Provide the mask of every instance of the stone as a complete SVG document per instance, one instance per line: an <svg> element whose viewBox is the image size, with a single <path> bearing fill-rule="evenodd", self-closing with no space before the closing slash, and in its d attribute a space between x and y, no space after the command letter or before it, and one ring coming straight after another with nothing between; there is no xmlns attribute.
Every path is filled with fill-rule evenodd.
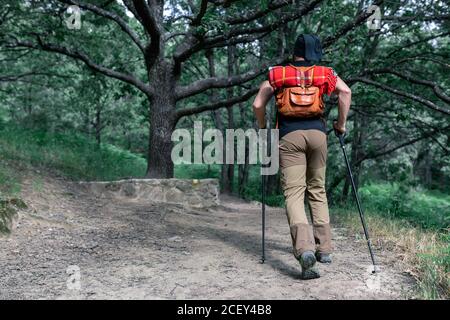
<svg viewBox="0 0 450 320"><path fill-rule="evenodd" d="M169 238L168 241L177 242L181 242L182 240L182 238L178 236L176 236Z"/></svg>
<svg viewBox="0 0 450 320"><path fill-rule="evenodd" d="M80 182L79 184L89 192L101 198L108 197L127 199L144 203L163 203L174 204L196 208L204 208L213 207L219 205L219 183L217 179L173 179L132 179L102 182Z"/></svg>

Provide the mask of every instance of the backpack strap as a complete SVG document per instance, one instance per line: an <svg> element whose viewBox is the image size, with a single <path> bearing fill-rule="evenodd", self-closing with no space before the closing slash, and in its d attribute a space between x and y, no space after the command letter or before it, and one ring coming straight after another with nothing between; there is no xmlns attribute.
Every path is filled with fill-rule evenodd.
<svg viewBox="0 0 450 320"><path fill-rule="evenodd" d="M313 86L314 73L315 65L314 65L310 67L312 68L307 69L304 71L300 69L301 77L302 82L303 80L303 85L300 86L303 88L304 88L308 87ZM311 84L307 85L306 71L307 73L310 69L311 71L311 78L310 83Z"/></svg>
<svg viewBox="0 0 450 320"><path fill-rule="evenodd" d="M314 66L310 69L311 71L311 82L309 86L313 86L313 79L315 66ZM305 83L306 85L306 80Z"/></svg>
<svg viewBox="0 0 450 320"><path fill-rule="evenodd" d="M302 87L302 76L303 76L302 72L300 68L293 65L294 64L290 64L288 65L296 70L296 78L297 86Z"/></svg>
<svg viewBox="0 0 450 320"><path fill-rule="evenodd" d="M297 69L297 72L300 73L300 82L299 86L302 88L306 87L305 86L304 76L305 74L302 69Z"/></svg>
<svg viewBox="0 0 450 320"><path fill-rule="evenodd" d="M304 88L307 87L306 82L306 76L305 78L306 72L302 70L302 67L298 67L292 64L289 65L294 68L295 68L297 72L296 75L297 73L296 79L297 77L297 86ZM315 65L314 65L310 68L305 71L307 71L311 70L311 83L308 87L313 85L313 78ZM284 79L284 71L283 73L283 79ZM283 80L283 84L284 84L284 80Z"/></svg>
<svg viewBox="0 0 450 320"><path fill-rule="evenodd" d="M283 88L285 83L286 71L284 65L282 68L282 86Z"/></svg>

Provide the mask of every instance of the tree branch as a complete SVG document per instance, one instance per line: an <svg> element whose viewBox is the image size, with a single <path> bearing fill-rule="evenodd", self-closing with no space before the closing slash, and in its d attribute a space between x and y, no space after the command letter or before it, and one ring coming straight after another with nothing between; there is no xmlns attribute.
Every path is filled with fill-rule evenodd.
<svg viewBox="0 0 450 320"><path fill-rule="evenodd" d="M191 25L194 26L199 26L201 23L201 21L206 12L208 3L210 1L206 0L202 0L201 3L199 11L195 18L192 20Z"/></svg>
<svg viewBox="0 0 450 320"><path fill-rule="evenodd" d="M155 15L156 8L152 6L152 11L149 6L145 0L132 0L136 14L140 17L142 22L145 29L152 39L160 37L160 31Z"/></svg>
<svg viewBox="0 0 450 320"><path fill-rule="evenodd" d="M435 111L448 115L450 115L450 110L438 106L432 102L419 96L402 91L391 87L385 84L371 80L367 78L361 77L356 77L349 80L355 82L360 82L368 84L390 92L396 95L404 97L418 102L422 104Z"/></svg>
<svg viewBox="0 0 450 320"><path fill-rule="evenodd" d="M391 148L387 150L377 153L367 153L365 154L351 165L356 166L360 165L363 161L375 159L386 155L398 150L402 148L413 144L424 139L430 138L434 135L439 132L444 132L450 128L450 125L442 128L433 130L424 134L420 136L407 141ZM331 184L327 187L327 192L329 192L338 186L341 181L345 178L347 173L346 171L336 176L336 177Z"/></svg>
<svg viewBox="0 0 450 320"><path fill-rule="evenodd" d="M258 26L254 26L246 28L241 29L237 28L232 29L226 33L209 38L205 39L205 44L208 45L213 45L213 44L229 40L235 37L248 34L252 34L270 32L277 30L281 26L291 21L297 20L311 11L320 3L324 0L312 0L299 10L293 13L289 13L282 15L275 21L266 25Z"/></svg>
<svg viewBox="0 0 450 320"><path fill-rule="evenodd" d="M151 9L145 0L132 0L135 12L139 17L139 21L142 23L144 28L149 35L151 39L150 43L145 49L144 55L145 57L147 68L149 69L152 67L161 51L161 29L158 23L156 15L158 14L158 10L155 3L153 1L149 1Z"/></svg>
<svg viewBox="0 0 450 320"><path fill-rule="evenodd" d="M88 56L85 53L54 44L50 43L46 43L37 35L38 40L37 44L32 42L16 40L12 46L24 47L58 53L72 58L84 62L88 67L109 77L117 79L123 81L132 85L136 87L140 90L147 95L152 95L152 88L134 76L130 74L119 72L108 68L102 65L96 63Z"/></svg>
<svg viewBox="0 0 450 320"><path fill-rule="evenodd" d="M210 2L217 6L221 6L225 8L229 7L233 2L237 2L241 0L210 0Z"/></svg>
<svg viewBox="0 0 450 320"><path fill-rule="evenodd" d="M421 140L431 137L437 133L442 132L448 130L450 126L447 126L442 128L433 130L424 134L420 136L407 141L391 148L387 150L377 153L367 153L357 160L354 165L356 166L362 163L363 161L371 159L375 159L393 152L409 145L411 145Z"/></svg>
<svg viewBox="0 0 450 320"><path fill-rule="evenodd" d="M210 48L227 45L229 41L235 40L242 36L255 34L268 33L278 29L282 25L294 20L298 19L313 10L317 5L324 0L311 0L311 1L295 13L288 13L281 16L275 21L266 25L259 26L261 25L244 28L233 28L229 31L218 35L204 38L204 37L198 35L194 35L191 31L186 37L182 44L178 47L173 56L174 60L178 63L184 62L186 60L194 53L206 48ZM238 40L233 43L240 43L240 41Z"/></svg>
<svg viewBox="0 0 450 320"><path fill-rule="evenodd" d="M0 82L10 82L17 81L22 78L32 76L44 76L51 77L70 78L69 76L62 75L54 73L47 72L29 71L31 72L26 72L21 74L15 75L4 75L0 76Z"/></svg>
<svg viewBox="0 0 450 320"><path fill-rule="evenodd" d="M230 39L225 41L219 42L212 44L205 43L205 44L202 49L211 49L220 47L224 47L239 44L250 43L263 38L272 32L270 31L266 31L268 32L249 35L245 35L233 38Z"/></svg>
<svg viewBox="0 0 450 320"><path fill-rule="evenodd" d="M124 19L115 13L109 11L101 8L94 5L73 0L57 0L66 4L75 5L79 6L79 7L92 12L97 15L111 20L118 24L123 31L127 34L138 47L144 53L144 46L141 42L136 32L132 29L130 27Z"/></svg>
<svg viewBox="0 0 450 320"><path fill-rule="evenodd" d="M428 16L424 15L419 15L413 19L416 21L428 21L426 22L433 21L439 21L450 20L450 16L449 14L445 15L441 15L437 14L437 15ZM388 16L382 16L382 20L387 21L401 21L399 22L405 21L409 21L407 20L411 18L411 16L399 16L392 15Z"/></svg>
<svg viewBox="0 0 450 320"><path fill-rule="evenodd" d="M396 76L406 80L412 83L423 85L432 88L436 96L442 100L447 103L450 103L450 97L445 94L442 89L437 83L427 80L425 80L413 77L410 73L404 72L399 72L395 70L388 68L383 68L381 69L377 69L372 71L371 73L376 74L381 74L385 73L392 74Z"/></svg>
<svg viewBox="0 0 450 320"><path fill-rule="evenodd" d="M133 15L140 23L142 26L143 27L144 27L144 23L143 21L137 12L137 11L134 6L133 1L134 0L122 0L122 1L125 6Z"/></svg>
<svg viewBox="0 0 450 320"><path fill-rule="evenodd" d="M231 25L241 24L250 22L257 19L261 18L272 12L285 6L289 5L292 0L288 1L289 0L278 0L274 1L271 1L266 8L263 9L255 12L252 12L234 17L228 18L224 20Z"/></svg>
<svg viewBox="0 0 450 320"><path fill-rule="evenodd" d="M445 37L449 35L450 35L450 32L445 32L436 35L432 35L428 37L423 38L416 41L405 43L407 44L402 44L396 49L392 51L387 54L386 58L389 58L396 53L403 50L403 49L414 46L421 43L430 41L431 40L441 37Z"/></svg>
<svg viewBox="0 0 450 320"><path fill-rule="evenodd" d="M213 88L226 88L241 84L256 78L257 77L267 71L268 66L282 62L280 58L277 61L266 64L261 67L257 69L252 70L242 74L224 78L214 77L198 80L187 86L177 87L176 93L177 101L200 93Z"/></svg>
<svg viewBox="0 0 450 320"><path fill-rule="evenodd" d="M357 27L358 26L365 22L373 13L370 13L366 11L363 11L357 15L354 20L351 21L345 24L333 35L326 38L322 43L323 48L329 47L332 44L340 38ZM384 0L376 0L373 4L378 6L382 4Z"/></svg>
<svg viewBox="0 0 450 320"><path fill-rule="evenodd" d="M251 97L258 92L259 88L254 88L249 90L243 94L232 98L231 99L218 101L211 104L207 104L196 107L189 108L177 110L175 116L176 121L185 116L196 114L206 111L215 110L224 107L229 107L235 104L246 101Z"/></svg>
<svg viewBox="0 0 450 320"><path fill-rule="evenodd" d="M397 65L411 61L418 61L416 60L429 61L438 64L448 69L450 69L450 65L448 62L441 60L425 56L423 56L417 55L419 56L408 57L400 60L395 63L395 65Z"/></svg>

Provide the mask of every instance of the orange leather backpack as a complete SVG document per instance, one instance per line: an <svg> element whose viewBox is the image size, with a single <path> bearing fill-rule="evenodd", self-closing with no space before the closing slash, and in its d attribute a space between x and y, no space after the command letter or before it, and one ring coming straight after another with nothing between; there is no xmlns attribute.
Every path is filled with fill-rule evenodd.
<svg viewBox="0 0 450 320"><path fill-rule="evenodd" d="M314 70L314 66L308 67L296 67L291 65L291 67L296 69L297 75L295 76L296 82L296 86L285 86L286 72L286 67L282 67L282 87L276 94L276 103L279 113L285 116L292 117L298 117L305 118L319 116L323 114L324 110L324 105L322 97L319 87L313 85ZM294 79L288 75L288 79Z"/></svg>

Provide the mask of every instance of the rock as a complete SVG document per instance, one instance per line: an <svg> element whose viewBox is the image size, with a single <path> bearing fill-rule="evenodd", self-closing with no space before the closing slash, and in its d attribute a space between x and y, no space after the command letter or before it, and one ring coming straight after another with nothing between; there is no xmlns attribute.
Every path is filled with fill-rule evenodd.
<svg viewBox="0 0 450 320"><path fill-rule="evenodd" d="M175 237L168 238L168 241L177 242L181 242L182 240L182 238L178 236L173 236Z"/></svg>
<svg viewBox="0 0 450 320"><path fill-rule="evenodd" d="M219 183L217 179L196 179L192 180L186 179L130 179L125 180L102 182L80 182L79 184L89 192L101 198L123 198L138 201L152 203L162 203L177 204L197 208L204 208L213 207L219 205Z"/></svg>

